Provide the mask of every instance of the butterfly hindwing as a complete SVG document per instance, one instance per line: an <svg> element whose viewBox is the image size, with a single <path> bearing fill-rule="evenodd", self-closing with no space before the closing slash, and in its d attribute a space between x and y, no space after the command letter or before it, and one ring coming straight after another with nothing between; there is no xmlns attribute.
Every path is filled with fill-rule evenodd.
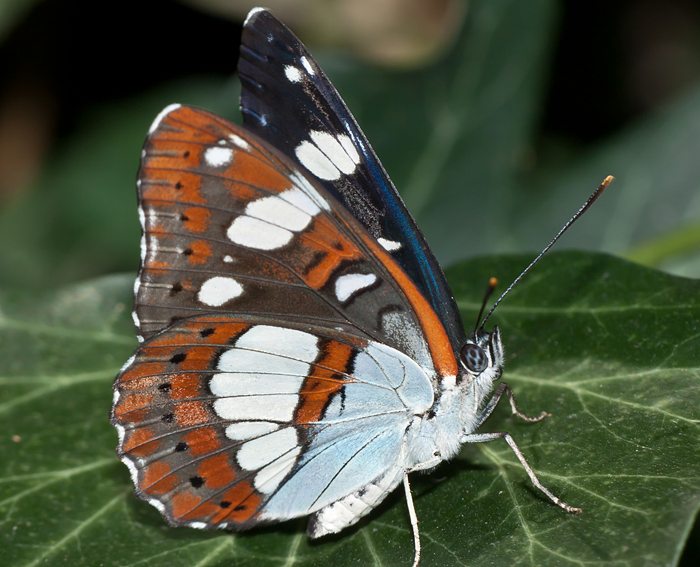
<svg viewBox="0 0 700 567"><path fill-rule="evenodd" d="M119 454L130 469L139 495L159 509L173 525L244 529L258 523L308 515L332 507L334 502L377 482L373 497L383 497L401 476L400 453L404 432L414 414L426 411L433 402L433 387L426 373L408 357L390 347L359 336L309 323L279 323L262 318L207 315L184 320L147 340L125 366L115 384L115 400L112 419L120 434Z"/></svg>
<svg viewBox="0 0 700 567"><path fill-rule="evenodd" d="M442 320L454 348L459 348L464 338L460 316L442 271L426 242L366 138L340 96L320 67L295 35L265 9L251 12L244 25L238 70L242 85L241 106L245 126L308 170L323 187L341 202L377 241L381 243L411 278Z"/></svg>

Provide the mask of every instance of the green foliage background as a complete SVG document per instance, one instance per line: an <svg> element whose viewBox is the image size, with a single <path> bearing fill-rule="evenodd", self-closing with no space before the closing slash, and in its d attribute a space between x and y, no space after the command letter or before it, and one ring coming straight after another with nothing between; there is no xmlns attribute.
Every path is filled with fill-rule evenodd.
<svg viewBox="0 0 700 567"><path fill-rule="evenodd" d="M237 121L237 82L195 77L96 111L53 159L35 188L0 212L0 238L5 245L0 261L0 437L0 546L9 565L236 565L409 564L412 546L401 495L395 495L359 528L328 542L307 543L300 523L238 537L167 528L155 510L134 498L126 469L114 458L115 435L107 422L112 378L135 345L129 317L132 275L104 277L56 291L60 284L119 270L137 270L139 237L133 187L139 149L149 122L162 107L174 101L200 105ZM508 355L506 375L527 411L550 410L555 417L532 427L510 421L503 409L487 429L509 428L546 484L586 512L581 518L570 518L540 499L505 446L468 447L459 459L416 481L427 565L673 565L678 561L700 501L698 471L700 464L699 420L700 284L695 280L672 277L598 254L553 254L498 310ZM447 273L467 322L473 319L487 277L494 274L508 282L529 258L489 256L494 252L536 250L608 172L619 180L567 238L566 246L608 251L690 276L700 274L700 161L695 157L700 137L700 86L585 153L545 153L532 160L536 131L557 23L558 4L552 0L482 0L472 2L463 34L444 61L421 71L381 72L339 57L319 57L355 114L441 260L449 264L480 254L483 259L457 264ZM51 288L40 294L18 288Z"/></svg>

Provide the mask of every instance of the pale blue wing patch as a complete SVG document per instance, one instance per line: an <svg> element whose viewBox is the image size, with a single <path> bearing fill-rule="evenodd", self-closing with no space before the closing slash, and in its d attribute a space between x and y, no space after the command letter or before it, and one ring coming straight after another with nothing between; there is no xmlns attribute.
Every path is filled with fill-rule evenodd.
<svg viewBox="0 0 700 567"><path fill-rule="evenodd" d="M433 390L428 376L416 363L403 354L385 345L372 342L358 353L350 373L350 379L341 392L335 395L320 421L310 425L306 434L308 443L289 477L270 498L261 514L266 519L280 519L310 514L361 490L392 471L403 470L402 451L405 435L413 416L427 411L433 404Z"/></svg>

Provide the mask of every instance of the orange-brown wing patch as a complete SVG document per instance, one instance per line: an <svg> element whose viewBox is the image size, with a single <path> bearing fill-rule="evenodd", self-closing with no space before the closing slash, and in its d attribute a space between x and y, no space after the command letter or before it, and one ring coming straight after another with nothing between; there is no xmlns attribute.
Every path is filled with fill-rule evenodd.
<svg viewBox="0 0 700 567"><path fill-rule="evenodd" d="M307 424L320 421L324 410L330 402L333 396L339 393L348 380L347 374L351 359L355 351L353 347L345 343L328 340L323 349L323 355L313 367L310 374L304 382L300 395L300 403L296 410L294 422L298 424Z"/></svg>
<svg viewBox="0 0 700 567"><path fill-rule="evenodd" d="M213 316L183 321L173 330L154 337L139 348L132 363L122 371L115 382L117 395L112 418L121 435L119 452L134 474L138 494L146 500L159 502L164 514L172 524L203 522L214 527L224 521L236 525L247 522L252 518L262 498L241 473L235 461L235 444L226 438L220 425L221 419L212 409L213 397L207 386L209 378L215 370L218 353L235 343L236 339L251 327L248 322L232 320L229 316ZM246 499L245 512L233 510ZM235 503L224 495L231 493L238 498Z"/></svg>

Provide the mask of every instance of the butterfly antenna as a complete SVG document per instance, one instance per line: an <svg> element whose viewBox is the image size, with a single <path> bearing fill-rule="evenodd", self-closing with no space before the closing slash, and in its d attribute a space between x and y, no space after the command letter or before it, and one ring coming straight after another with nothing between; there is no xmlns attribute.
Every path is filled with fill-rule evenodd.
<svg viewBox="0 0 700 567"><path fill-rule="evenodd" d="M484 294L480 310L476 319L474 330L475 336L480 326L481 318L485 310L488 301L492 295L495 289L499 282L497 278L492 276L488 281L488 286Z"/></svg>
<svg viewBox="0 0 700 567"><path fill-rule="evenodd" d="M485 324L502 300L538 262L570 227L580 218L601 195L605 190L614 180L613 175L608 175L599 185L596 189L576 212L562 227L554 237L530 263L515 279L498 298L493 305L484 318L479 328L483 328Z"/></svg>

